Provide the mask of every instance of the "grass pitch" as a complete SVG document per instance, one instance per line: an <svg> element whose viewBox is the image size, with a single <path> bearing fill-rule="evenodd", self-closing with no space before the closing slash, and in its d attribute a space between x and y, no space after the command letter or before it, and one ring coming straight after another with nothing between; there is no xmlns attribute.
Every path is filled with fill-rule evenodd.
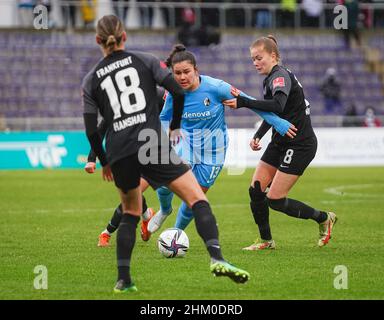
<svg viewBox="0 0 384 320"><path fill-rule="evenodd" d="M384 237L384 168L370 168L309 168L290 193L290 197L301 200L319 209L335 211L339 218L330 244L323 248L317 248L318 228L316 222L296 219L274 211L270 213L272 232L278 248L274 251L246 252L240 249L251 243L259 236L248 206L248 185L253 171L247 170L243 175L231 176L224 170L208 195L218 222L224 256L233 263L250 272L252 278L246 285L238 285L226 278L214 278L209 271L209 257L192 223L186 230L190 241L190 249L185 258L167 259L160 255L156 246L157 233L146 243L142 242L138 231L132 262L132 275L139 292L127 295L113 295L112 290L116 279L115 234L110 248L100 248L96 247L98 235L105 227L119 201L113 184L103 182L100 177L100 170L93 176L79 170L0 171L0 289L0 299L225 299L384 299L384 251L382 241ZM48 269L48 289L38 290L34 288L35 277L34 268L41 265ZM343 283L348 289L336 289L334 285L340 282L340 276L337 266L345 266L347 273ZM155 193L148 189L146 196L148 204L157 210L158 204ZM174 213L162 228L173 226L175 218ZM180 202L175 198L174 207L175 213Z"/></svg>

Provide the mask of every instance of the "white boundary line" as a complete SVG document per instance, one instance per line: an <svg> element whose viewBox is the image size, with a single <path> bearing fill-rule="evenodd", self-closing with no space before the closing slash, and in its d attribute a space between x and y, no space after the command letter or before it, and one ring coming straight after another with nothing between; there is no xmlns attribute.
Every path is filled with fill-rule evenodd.
<svg viewBox="0 0 384 320"><path fill-rule="evenodd" d="M368 193L363 193L347 191L352 189L353 190L357 189L357 190L373 188L379 186L384 186L384 183L379 183L377 184L367 184L347 185L343 185L324 189L322 190L326 193L339 196L345 196L362 198L377 199L383 199L383 195L380 193L372 193L366 194Z"/></svg>

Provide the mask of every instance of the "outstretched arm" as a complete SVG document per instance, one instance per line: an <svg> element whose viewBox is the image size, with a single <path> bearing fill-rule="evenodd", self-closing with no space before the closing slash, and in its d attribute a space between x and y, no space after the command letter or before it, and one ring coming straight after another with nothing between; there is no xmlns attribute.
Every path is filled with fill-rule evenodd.
<svg viewBox="0 0 384 320"><path fill-rule="evenodd" d="M296 135L297 130L295 126L286 120L279 117L273 112L260 110L255 108L251 108L251 110L259 115L264 120L270 125L273 126L278 133L283 136L286 135L292 138ZM241 95L241 96L251 100L255 102L260 102L252 97L247 95L239 90L231 86L230 91L230 97L225 100L223 104L232 108L238 108L237 99L233 99L233 96L237 97Z"/></svg>

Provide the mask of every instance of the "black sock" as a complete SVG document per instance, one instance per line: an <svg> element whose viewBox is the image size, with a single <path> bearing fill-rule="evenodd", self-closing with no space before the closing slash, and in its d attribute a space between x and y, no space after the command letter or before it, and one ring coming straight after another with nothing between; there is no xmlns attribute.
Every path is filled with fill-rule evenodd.
<svg viewBox="0 0 384 320"><path fill-rule="evenodd" d="M113 215L109 223L106 228L109 233L112 233L116 231L119 226L120 223L122 218L122 206L120 203L119 205L115 210Z"/></svg>
<svg viewBox="0 0 384 320"><path fill-rule="evenodd" d="M218 236L218 230L215 218L211 210L210 206L208 202L203 200L199 200L201 201L196 202L192 207L196 228L198 233L203 240L206 246L211 258L218 260L224 260L219 243Z"/></svg>
<svg viewBox="0 0 384 320"><path fill-rule="evenodd" d="M319 223L323 222L327 219L327 215L324 211L319 211L309 206L304 203L297 200L286 198L276 199L269 200L269 204L272 209L283 212L290 216L303 219L311 219Z"/></svg>
<svg viewBox="0 0 384 320"><path fill-rule="evenodd" d="M255 222L258 226L261 239L264 240L272 240L272 238L269 221L269 212L268 201L265 197L265 199L258 201L251 201L250 204L252 212Z"/></svg>
<svg viewBox="0 0 384 320"><path fill-rule="evenodd" d="M322 211L321 211L314 209L314 213L312 219L319 223L321 223L328 219L328 214L326 212Z"/></svg>
<svg viewBox="0 0 384 320"><path fill-rule="evenodd" d="M130 265L131 255L135 244L136 236L136 227L138 222L140 218L136 216L129 214L123 214L120 225L118 229L117 236L117 256L118 276L118 280L122 279L123 280L128 283L131 283L130 272Z"/></svg>

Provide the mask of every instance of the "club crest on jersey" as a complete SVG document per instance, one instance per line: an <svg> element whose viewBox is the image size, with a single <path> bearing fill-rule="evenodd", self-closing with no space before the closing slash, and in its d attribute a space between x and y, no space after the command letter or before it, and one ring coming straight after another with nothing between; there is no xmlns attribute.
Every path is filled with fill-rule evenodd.
<svg viewBox="0 0 384 320"><path fill-rule="evenodd" d="M210 101L208 97L204 99L204 104L207 108L210 104Z"/></svg>
<svg viewBox="0 0 384 320"><path fill-rule="evenodd" d="M277 87L283 87L285 86L285 82L284 77L279 77L273 80L273 89Z"/></svg>

